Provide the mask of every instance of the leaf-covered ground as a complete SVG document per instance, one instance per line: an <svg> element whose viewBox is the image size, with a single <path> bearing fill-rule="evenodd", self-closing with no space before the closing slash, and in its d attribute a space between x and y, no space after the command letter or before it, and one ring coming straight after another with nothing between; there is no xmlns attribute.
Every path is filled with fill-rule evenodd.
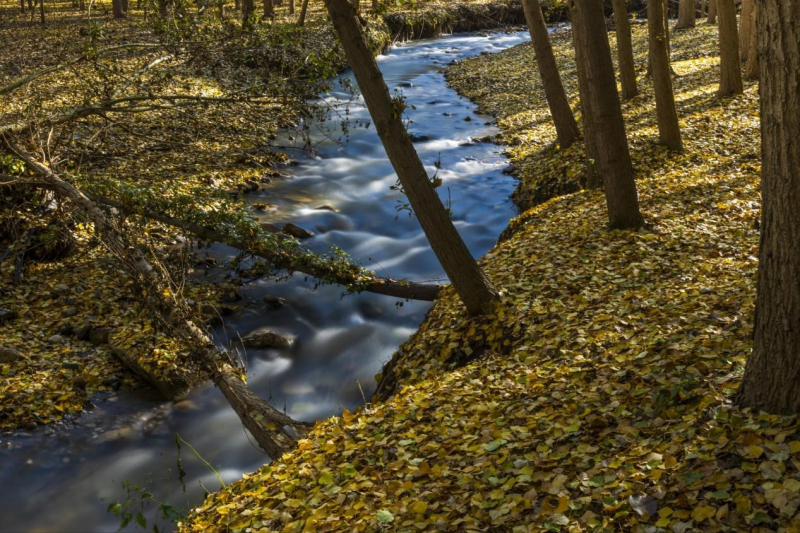
<svg viewBox="0 0 800 533"><path fill-rule="evenodd" d="M319 423L300 448L206 499L183 526L184 531L638 531L657 532L718 531L787 532L800 530L800 426L796 417L767 416L740 410L731 404L749 351L754 301L759 208L757 87L749 84L741 97L717 99L716 28L702 25L672 38L677 97L686 153L670 153L658 147L650 82L641 78L643 94L623 106L638 174L642 208L651 229L639 232L607 232L603 194L584 190L534 206L512 222L509 237L481 260L503 297L490 316L469 320L451 290L436 304L420 330L395 356L395 366L402 370L400 392L389 401ZM533 189L569 168L580 175L580 148L555 153L550 145L554 136L538 86L532 47L523 45L497 55L470 59L451 69L451 80L484 109L499 114L504 140L519 139L511 149L524 188ZM554 42L566 84L574 96L575 74L566 37ZM641 70L646 34L641 26L633 31ZM467 358L480 356L468 366L452 369Z"/></svg>

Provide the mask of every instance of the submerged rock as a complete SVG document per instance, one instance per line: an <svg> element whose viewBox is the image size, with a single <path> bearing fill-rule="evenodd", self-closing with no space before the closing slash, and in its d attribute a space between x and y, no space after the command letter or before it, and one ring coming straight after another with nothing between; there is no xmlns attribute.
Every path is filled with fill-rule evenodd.
<svg viewBox="0 0 800 533"><path fill-rule="evenodd" d="M290 348L292 343L291 339L264 328L262 328L248 334L241 339L243 346L250 348L263 349L269 348L278 349L286 349Z"/></svg>
<svg viewBox="0 0 800 533"><path fill-rule="evenodd" d="M293 237L300 239L304 239L314 237L315 235L314 233L306 229L291 223L287 223L282 227L282 232Z"/></svg>

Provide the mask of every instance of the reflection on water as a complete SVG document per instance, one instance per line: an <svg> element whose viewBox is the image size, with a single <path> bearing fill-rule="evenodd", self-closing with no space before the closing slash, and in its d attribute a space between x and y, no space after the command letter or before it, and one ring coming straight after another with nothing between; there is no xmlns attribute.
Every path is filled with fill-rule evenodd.
<svg viewBox="0 0 800 533"><path fill-rule="evenodd" d="M73 429L48 435L52 431L42 427L32 435L2 439L0 479L0 531L115 531L120 523L107 513L102 498L117 495L120 481L141 482L149 478L155 482L157 498L185 508L200 503L204 488L216 490L218 481L184 445L182 462L187 472L185 490L177 479L175 433L194 446L228 483L263 464L267 458L257 450L218 391L209 385L193 392L189 401L174 406L126 392L96 402L97 406L79 419ZM368 397L374 389L374 375L420 323L429 304L410 301L401 306L392 298L366 294L342 298L341 287L325 287L315 290L299 276L287 282L261 281L244 286L237 311L216 333L219 343L265 326L297 338L290 351L249 350L247 354L251 388L296 418L308 420L322 418L363 403L359 383ZM270 189L251 201L275 204L280 209L264 218L265 222L279 223L291 221L318 234L304 243L320 251L335 244L383 275L418 280L443 279L443 274L415 219L395 210L400 196L389 188L397 180L373 129L353 128L344 144L320 138L316 156L300 155L300 164L283 169L288 178L275 179ZM456 226L475 255L486 253L515 211L509 197L516 183L500 171L508 164L497 146L470 140L496 132L485 116L475 115L473 104L446 87L441 71L449 61L485 51L495 52L526 40L522 32L489 36L463 35L404 44L378 60L390 89L399 88L416 109L409 111L410 130L420 136L416 146L431 175L440 159L441 197L452 209ZM265 296L285 298L287 305L271 311L262 303ZM349 103L350 119L367 118L361 101ZM208 251L218 257L230 256L234 251L218 245ZM330 101L351 99L348 93L335 91L326 97ZM323 204L333 207L335 211L315 209Z"/></svg>

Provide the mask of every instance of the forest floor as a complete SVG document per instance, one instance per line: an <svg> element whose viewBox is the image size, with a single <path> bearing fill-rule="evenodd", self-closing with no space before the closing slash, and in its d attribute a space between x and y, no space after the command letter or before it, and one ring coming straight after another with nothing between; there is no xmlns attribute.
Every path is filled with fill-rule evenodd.
<svg viewBox="0 0 800 533"><path fill-rule="evenodd" d="M251 32L243 32L231 5L222 21L211 8L199 15L194 6L172 12L169 26L161 24L133 3L126 19L112 19L110 2L94 2L89 16L66 1L45 3L45 25L39 24L39 11L20 13L19 3L5 0L0 3L0 89L50 67L62 66L0 96L0 129L18 124L31 125L13 137L25 148L48 159L53 170L64 173L85 192L118 199L138 212L147 209L268 238L256 218L275 207L245 201L248 191L267 190L289 158L269 148L277 129L294 126L299 115L309 110L312 121L321 118L303 105L325 89L328 79L346 66L320 0L312 0L305 28L297 28L285 5L277 9L275 21L259 21ZM145 385L114 355L121 350L149 378L190 382L197 377L187 372L186 349L154 320L97 239L83 225L84 221L58 204L42 210L40 201L18 204L18 198L0 191L0 243L5 250L0 265L0 431L27 430L79 416L89 400L113 396L119 387L137 388ZM136 244L171 267L175 291L188 298L199 317L214 321L229 310L238 278L223 284L194 283L214 264L185 252L182 231L129 216L126 223L136 225ZM513 18L503 4L472 0L454 4L434 1L400 2L370 21L372 45L376 53L397 37L440 32L475 23L458 10L468 7L482 26L491 22L487 15ZM105 107L104 111L61 124L47 122L74 110L93 106ZM13 156L0 153L0 174L20 174L23 168ZM151 99L162 95L206 99L201 102Z"/></svg>
<svg viewBox="0 0 800 533"><path fill-rule="evenodd" d="M517 198L528 209L512 221L502 241L480 261L503 297L490 315L467 319L453 291L446 289L417 333L393 357L399 383L393 398L319 423L298 449L207 498L181 527L187 531L594 531L721 531L800 532L800 427L797 417L770 416L739 409L732 404L751 345L758 243L760 154L757 86L750 82L737 98L717 98L717 27L703 24L671 36L676 99L686 151L677 154L658 146L652 85L645 76L647 29L636 25L634 35L641 95L623 104L642 208L649 227L639 232L607 231L603 193L579 189L584 156L580 144L563 151L552 143L555 137L529 43L498 54L469 59L449 69L450 82L487 112L495 114L521 182ZM565 85L577 109L576 71L569 36L560 34L553 43Z"/></svg>

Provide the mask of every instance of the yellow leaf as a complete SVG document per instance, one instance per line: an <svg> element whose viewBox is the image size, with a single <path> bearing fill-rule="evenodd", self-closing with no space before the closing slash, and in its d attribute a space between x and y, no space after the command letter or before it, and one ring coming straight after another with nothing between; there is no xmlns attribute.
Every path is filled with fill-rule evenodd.
<svg viewBox="0 0 800 533"><path fill-rule="evenodd" d="M424 514L428 508L428 504L423 501L417 501L410 505L410 509L413 513L418 514Z"/></svg>

